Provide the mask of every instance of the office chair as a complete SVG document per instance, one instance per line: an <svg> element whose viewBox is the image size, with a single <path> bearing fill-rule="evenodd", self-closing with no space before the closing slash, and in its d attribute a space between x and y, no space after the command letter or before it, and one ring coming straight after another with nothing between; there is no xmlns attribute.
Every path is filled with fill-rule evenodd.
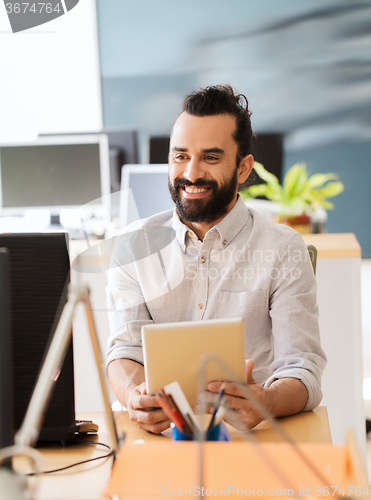
<svg viewBox="0 0 371 500"><path fill-rule="evenodd" d="M315 274L316 274L317 256L317 250L315 246L311 244L307 244L307 248L309 253L310 258L314 273Z"/></svg>

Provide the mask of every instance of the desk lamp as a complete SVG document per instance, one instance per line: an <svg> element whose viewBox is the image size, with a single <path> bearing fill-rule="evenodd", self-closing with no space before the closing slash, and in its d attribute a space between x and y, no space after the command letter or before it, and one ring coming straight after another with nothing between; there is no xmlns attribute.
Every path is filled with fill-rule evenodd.
<svg viewBox="0 0 371 500"><path fill-rule="evenodd" d="M16 455L27 455L34 462L37 469L41 471L40 462L40 456L37 451L31 448L36 443L42 423L42 419L50 396L56 375L59 371L68 347L69 340L72 334L72 322L76 306L81 301L84 305L96 363L98 368L109 432L112 440L112 446L115 457L120 444L110 404L107 384L104 374L104 363L100 350L90 303L89 290L86 285L75 284L69 287L68 301L64 307L63 311L45 359L22 424L15 436L15 445L0 451L0 463ZM5 500L25 500L31 498L25 489L26 483L20 475L16 474L5 468L0 468L0 499Z"/></svg>

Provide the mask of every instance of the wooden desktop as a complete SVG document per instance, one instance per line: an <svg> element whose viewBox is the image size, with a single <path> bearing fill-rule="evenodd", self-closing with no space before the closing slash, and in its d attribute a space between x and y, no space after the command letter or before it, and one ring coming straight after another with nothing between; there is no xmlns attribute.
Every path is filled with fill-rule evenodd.
<svg viewBox="0 0 371 500"><path fill-rule="evenodd" d="M33 484L38 484L38 489L35 495L35 500L94 500L103 498L102 493L111 475L112 457L84 464L56 473L41 476L40 481L32 479ZM44 457L46 470L61 468L71 464L106 454L108 450L98 446L83 444L86 440L111 444L104 413L99 412L77 414L77 418L85 420L92 420L99 425L98 435L92 435L81 439L78 444L61 448L41 448L40 451ZM313 411L302 413L289 417L279 419L280 423L295 441L303 443L331 443L331 437L326 407L319 407ZM125 443L144 442L169 442L171 438L168 431L159 436L147 433L129 420L127 411L114 412L119 435L125 432L126 436ZM267 422L263 422L253 430L255 437L261 442L278 442L283 441L270 426ZM230 428L231 436L234 441L242 440L241 434L237 431Z"/></svg>

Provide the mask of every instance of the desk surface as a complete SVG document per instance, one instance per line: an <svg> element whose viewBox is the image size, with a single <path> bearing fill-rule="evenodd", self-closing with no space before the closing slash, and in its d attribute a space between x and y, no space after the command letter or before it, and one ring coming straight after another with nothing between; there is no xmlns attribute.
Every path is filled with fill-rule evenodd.
<svg viewBox="0 0 371 500"><path fill-rule="evenodd" d="M342 258L361 257L361 248L356 237L353 233L326 233L322 234L311 234L303 235L304 241L308 244L312 244L317 248L318 254L318 258Z"/></svg>
<svg viewBox="0 0 371 500"><path fill-rule="evenodd" d="M100 495L104 488L111 474L112 458L109 458L77 466L66 470L41 477L39 488L35 498L39 500L94 500L102 498ZM331 443L331 438L326 407L319 407L313 411L279 419L280 423L293 439L300 442ZM45 460L45 468L50 469L59 468L80 461L106 454L107 450L98 446L84 445L82 440L80 444L62 449L53 448L40 450ZM130 421L126 412L115 412L115 417L119 434L126 431L126 442L131 443L140 440L160 442L171 438L169 434L157 436L145 432ZM94 441L110 444L110 439L107 429L104 413L98 412L96 413L79 413L76 418L93 420L100 428L98 436L92 436L86 439ZM268 423L264 422L252 431L260 442L276 442L281 440L270 427ZM231 430L232 440L242 440L241 436L237 430Z"/></svg>

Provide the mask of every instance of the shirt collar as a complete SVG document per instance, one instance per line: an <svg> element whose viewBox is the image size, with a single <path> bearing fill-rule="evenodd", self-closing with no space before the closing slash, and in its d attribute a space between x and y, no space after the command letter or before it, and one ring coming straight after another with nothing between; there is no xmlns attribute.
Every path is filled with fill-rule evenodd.
<svg viewBox="0 0 371 500"><path fill-rule="evenodd" d="M229 213L215 226L208 231L208 233L217 230L220 236L220 245L221 249L226 248L233 240L250 218L251 216L240 195L239 195L235 205ZM184 253L186 253L186 236L189 229L186 225L182 223L175 209L174 208L173 219L173 227L176 232L176 237Z"/></svg>

